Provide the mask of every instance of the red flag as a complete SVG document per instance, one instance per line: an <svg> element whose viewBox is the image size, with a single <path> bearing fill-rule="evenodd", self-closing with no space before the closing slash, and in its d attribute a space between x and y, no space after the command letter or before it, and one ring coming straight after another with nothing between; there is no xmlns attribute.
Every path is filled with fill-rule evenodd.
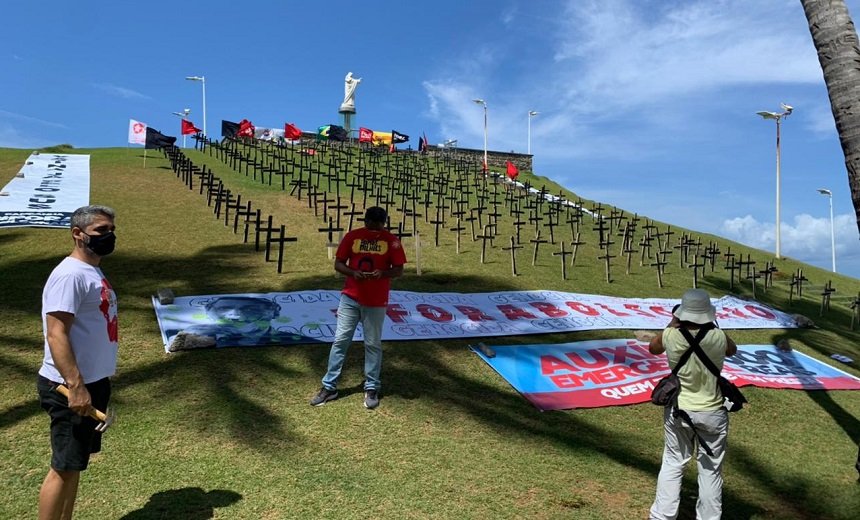
<svg viewBox="0 0 860 520"><path fill-rule="evenodd" d="M182 119L181 124L181 135L189 135L196 134L201 132L201 130L195 127L191 121L185 119Z"/></svg>
<svg viewBox="0 0 860 520"><path fill-rule="evenodd" d="M374 134L372 130L367 128L361 127L359 131L359 142L373 142L373 136Z"/></svg>
<svg viewBox="0 0 860 520"><path fill-rule="evenodd" d="M299 128L292 123L285 124L285 138L293 140L301 138L303 132Z"/></svg>
<svg viewBox="0 0 860 520"><path fill-rule="evenodd" d="M506 163L507 170L506 171L507 175L511 180L515 180L517 177L519 173L517 168L509 159Z"/></svg>
<svg viewBox="0 0 860 520"><path fill-rule="evenodd" d="M239 136L249 137L254 138L254 132L255 128L253 124L247 119L243 119L239 124L239 130L236 135Z"/></svg>

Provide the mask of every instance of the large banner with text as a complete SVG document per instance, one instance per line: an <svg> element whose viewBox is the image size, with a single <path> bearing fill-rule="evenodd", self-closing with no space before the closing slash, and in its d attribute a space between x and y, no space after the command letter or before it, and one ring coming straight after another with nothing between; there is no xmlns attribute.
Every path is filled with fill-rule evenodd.
<svg viewBox="0 0 860 520"><path fill-rule="evenodd" d="M90 178L90 155L66 154L34 153L28 158L18 174L3 189L0 198L0 227L46 227L69 228L71 216L75 209L89 204Z"/></svg>
<svg viewBox="0 0 860 520"><path fill-rule="evenodd" d="M604 329L662 329L669 322L672 307L680 300L667 299L625 298L551 291L513 291L482 293L427 293L391 291L383 329L383 339L393 341L503 336ZM340 292L332 290L177 297L171 304L163 305L153 298L153 304L167 351L214 347L331 343L334 337ZM793 328L797 326L790 315L754 301L725 296L714 301L720 326L727 329L758 328ZM360 325L355 340L363 339Z"/></svg>
<svg viewBox="0 0 860 520"><path fill-rule="evenodd" d="M551 410L626 405L650 402L650 394L656 383L670 372L665 355L656 356L650 353L646 343L622 339L608 339L558 344L505 346L492 346L484 349L473 347L474 351L520 393L540 410ZM860 379L797 351L783 351L769 345L741 345L735 355L725 359L722 375L739 386L755 385L760 387L807 390L860 390Z"/></svg>

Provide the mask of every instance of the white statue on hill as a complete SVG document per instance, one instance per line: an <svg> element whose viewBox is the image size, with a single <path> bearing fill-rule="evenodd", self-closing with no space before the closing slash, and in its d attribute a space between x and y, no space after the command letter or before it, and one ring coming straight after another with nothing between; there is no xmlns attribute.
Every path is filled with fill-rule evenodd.
<svg viewBox="0 0 860 520"><path fill-rule="evenodd" d="M360 78L353 78L352 72L348 72L345 78L344 91L344 99L340 108L340 112L348 112L355 113L354 97L356 89L361 80Z"/></svg>

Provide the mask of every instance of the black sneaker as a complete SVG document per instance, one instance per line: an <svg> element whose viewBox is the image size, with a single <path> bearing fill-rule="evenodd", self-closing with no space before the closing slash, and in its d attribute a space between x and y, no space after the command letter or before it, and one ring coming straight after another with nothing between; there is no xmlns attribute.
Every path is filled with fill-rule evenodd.
<svg viewBox="0 0 860 520"><path fill-rule="evenodd" d="M319 406L323 405L327 402L336 399L338 396L338 392L335 390L329 390L324 387L322 387L319 391L310 401L310 406Z"/></svg>
<svg viewBox="0 0 860 520"><path fill-rule="evenodd" d="M375 409L379 404L379 398L378 391L374 389L367 389L364 394L364 406L368 409Z"/></svg>

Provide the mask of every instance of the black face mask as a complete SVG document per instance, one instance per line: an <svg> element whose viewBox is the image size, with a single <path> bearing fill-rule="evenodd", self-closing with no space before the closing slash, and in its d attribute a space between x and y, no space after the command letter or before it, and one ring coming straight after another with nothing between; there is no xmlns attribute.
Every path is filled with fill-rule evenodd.
<svg viewBox="0 0 860 520"><path fill-rule="evenodd" d="M95 254L99 256L106 256L112 253L115 249L116 237L115 233L111 231L107 233L99 235L90 235L84 232L89 238L89 240L85 246Z"/></svg>

